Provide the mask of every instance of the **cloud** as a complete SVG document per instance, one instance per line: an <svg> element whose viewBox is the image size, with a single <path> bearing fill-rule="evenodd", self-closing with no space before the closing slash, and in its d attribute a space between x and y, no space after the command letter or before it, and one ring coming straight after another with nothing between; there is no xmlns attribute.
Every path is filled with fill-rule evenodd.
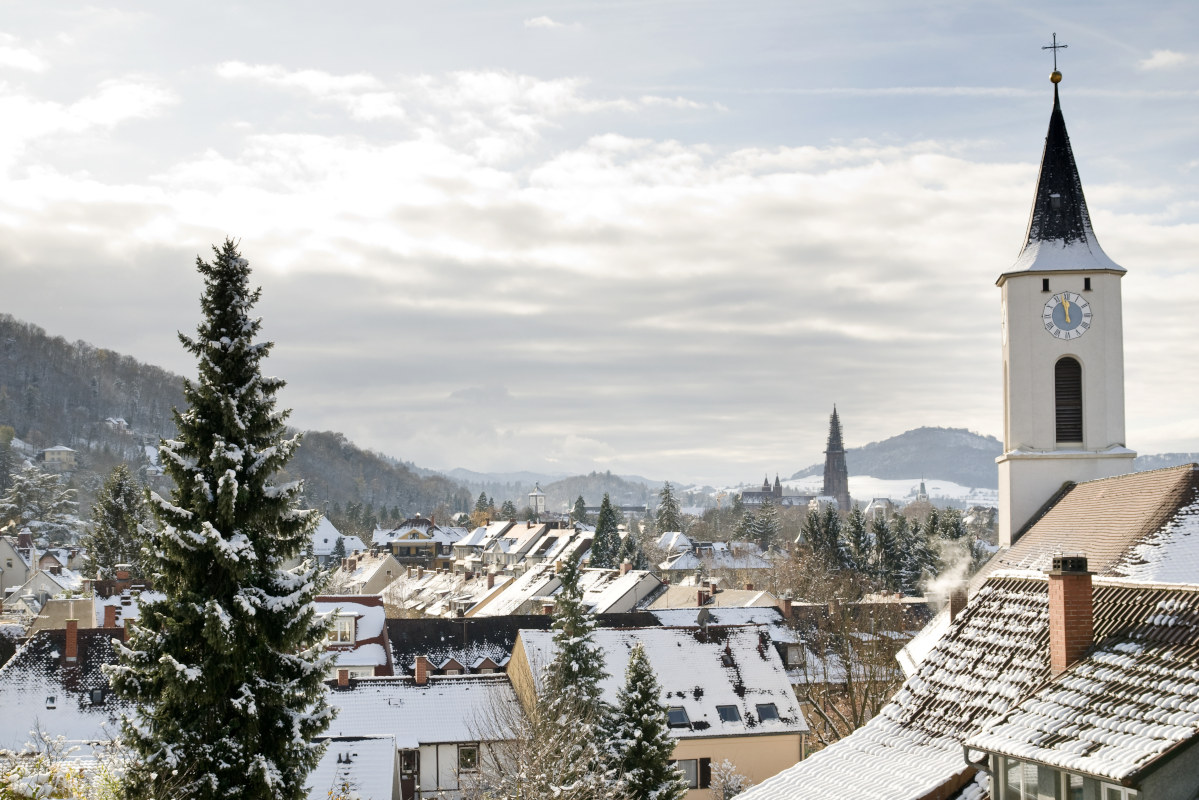
<svg viewBox="0 0 1199 800"><path fill-rule="evenodd" d="M596 469L678 478L718 480L805 467L822 449L828 413L837 401L850 444L884 438L919 424L942 424L994 432L1000 419L997 275L1010 265L1025 222L1036 163L971 160L960 142L923 141L897 145L865 140L822 146L729 146L624 132L629 113L695 116L692 104L605 96L578 78L541 79L504 71L465 71L380 78L225 62L222 77L252 92L263 86L289 102L279 119L217 138L168 160L138 164L121 180L79 172L53 148L8 151L17 164L0 205L0 254L10 306L67 338L89 339L186 370L171 335L194 315L193 257L226 235L238 236L263 288L265 332L278 343L269 368L289 380L284 398L302 427L341 430L359 442L428 467ZM1096 228L1113 258L1132 253L1153 272L1128 262L1129 408L1141 386L1173 388L1143 401L1185 420L1196 383L1159 380L1153 370L1199 360L1199 336L1182 337L1165 356L1134 337L1157 312L1133 290L1144 285L1184 309L1199 303L1199 288L1186 281L1199 240L1196 226L1122 211L1121 201L1147 188L1088 182ZM100 84L72 105L0 94L5 119L22 119L21 136L101 131L165 107L151 84ZM405 115L377 137L361 133L370 126L299 126L294 104L329 103L354 117L347 99L386 94ZM1166 187L1161 203L1190 199Z"/></svg>
<svg viewBox="0 0 1199 800"><path fill-rule="evenodd" d="M16 37L0 32L0 67L5 67L32 72L44 72L48 66L45 60L30 49L20 46L19 41Z"/></svg>
<svg viewBox="0 0 1199 800"><path fill-rule="evenodd" d="M562 29L579 30L582 26L578 23L572 23L568 24L557 21L547 16L539 16L534 18L526 19L523 24L527 28L552 29Z"/></svg>
<svg viewBox="0 0 1199 800"><path fill-rule="evenodd" d="M226 61L217 66L216 73L219 77L229 80L255 82L269 87L297 90L323 101L338 104L348 111L352 118L363 120L403 119L404 113L401 102L395 93L384 90L384 84L377 78L364 72L338 76L318 69L290 70L278 64L250 64L238 61Z"/></svg>
<svg viewBox="0 0 1199 800"><path fill-rule="evenodd" d="M1170 50L1155 50L1149 57L1140 61L1137 66L1143 70L1164 70L1175 69L1199 62L1199 56Z"/></svg>
<svg viewBox="0 0 1199 800"><path fill-rule="evenodd" d="M178 100L173 93L156 84L137 79L114 79L101 82L93 92L69 105L40 99L0 83L0 118L6 119L6 124L0 127L0 174L17 162L31 143L44 144L48 137L81 135L114 127L128 121L155 117Z"/></svg>

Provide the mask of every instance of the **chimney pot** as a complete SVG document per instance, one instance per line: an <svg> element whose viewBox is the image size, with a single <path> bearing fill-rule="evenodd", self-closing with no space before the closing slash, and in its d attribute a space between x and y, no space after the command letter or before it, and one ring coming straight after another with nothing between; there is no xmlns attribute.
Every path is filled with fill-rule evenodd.
<svg viewBox="0 0 1199 800"><path fill-rule="evenodd" d="M419 685L423 685L427 684L430 663L427 657L423 656L417 656L415 662L415 683Z"/></svg>
<svg viewBox="0 0 1199 800"><path fill-rule="evenodd" d="M66 622L65 661L70 662L76 662L78 658L78 619L68 619Z"/></svg>
<svg viewBox="0 0 1199 800"><path fill-rule="evenodd" d="M553 615L554 608L554 604L551 602L544 602L542 608L544 615L549 616Z"/></svg>
<svg viewBox="0 0 1199 800"><path fill-rule="evenodd" d="M964 581L954 585L950 592L949 601L949 615L951 621L955 620L968 603L967 587Z"/></svg>
<svg viewBox="0 0 1199 800"><path fill-rule="evenodd" d="M338 687L344 688L349 686L349 669L338 669Z"/></svg>

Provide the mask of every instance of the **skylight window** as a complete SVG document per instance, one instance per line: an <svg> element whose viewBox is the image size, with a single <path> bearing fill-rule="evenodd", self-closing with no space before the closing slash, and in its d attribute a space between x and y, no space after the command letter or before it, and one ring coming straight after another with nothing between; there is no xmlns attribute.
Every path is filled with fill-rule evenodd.
<svg viewBox="0 0 1199 800"><path fill-rule="evenodd" d="M773 703L757 704L756 708L758 717L761 722L773 721L777 721L779 717L776 705Z"/></svg>
<svg viewBox="0 0 1199 800"><path fill-rule="evenodd" d="M721 721L724 722L735 723L741 721L739 710L735 705L725 705L716 707Z"/></svg>
<svg viewBox="0 0 1199 800"><path fill-rule="evenodd" d="M670 707L668 710L668 723L671 728L690 728L690 723L688 715L685 709L681 707Z"/></svg>

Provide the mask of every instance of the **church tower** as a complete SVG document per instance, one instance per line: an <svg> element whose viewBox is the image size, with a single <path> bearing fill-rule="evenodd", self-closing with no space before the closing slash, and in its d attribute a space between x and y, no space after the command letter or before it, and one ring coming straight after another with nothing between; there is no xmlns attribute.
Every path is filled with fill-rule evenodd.
<svg viewBox="0 0 1199 800"><path fill-rule="evenodd" d="M1135 453L1125 447L1121 280L1126 271L1104 254L1093 231L1061 109L1058 88L1062 73L1053 71L1054 101L1026 240L1014 266L996 280L1001 291L1004 410L1004 453L999 459L999 544L1009 546L1040 508L1068 481L1077 482L1132 472Z"/></svg>
<svg viewBox="0 0 1199 800"><path fill-rule="evenodd" d="M835 405L830 420L830 429L825 453L826 457L823 478L823 495L836 499L839 509L844 512L850 510L850 499L848 483L848 474L839 419Z"/></svg>

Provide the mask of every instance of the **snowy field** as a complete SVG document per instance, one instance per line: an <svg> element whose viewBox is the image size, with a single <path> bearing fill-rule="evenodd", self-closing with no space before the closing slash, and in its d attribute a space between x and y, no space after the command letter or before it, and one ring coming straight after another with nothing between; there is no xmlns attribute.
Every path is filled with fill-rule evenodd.
<svg viewBox="0 0 1199 800"><path fill-rule="evenodd" d="M864 504L877 497L888 498L897 503L906 503L914 500L920 484L921 478L901 479L881 479L868 476L849 476L850 496L855 500ZM951 500L971 505L998 506L998 494L996 489L966 487L949 481L934 479L925 479L926 488L932 502ZM820 475L784 483L784 493L820 494L823 486L823 479Z"/></svg>

